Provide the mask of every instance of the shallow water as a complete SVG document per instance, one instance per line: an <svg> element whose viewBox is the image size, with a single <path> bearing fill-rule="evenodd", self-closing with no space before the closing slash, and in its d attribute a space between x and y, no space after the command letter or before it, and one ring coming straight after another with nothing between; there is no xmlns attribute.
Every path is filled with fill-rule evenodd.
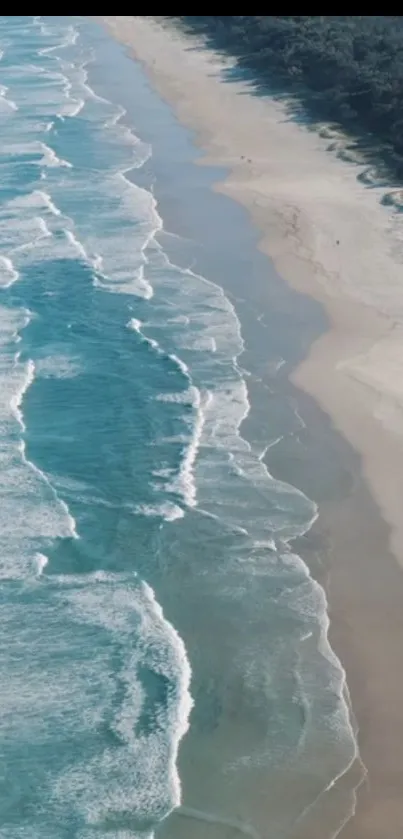
<svg viewBox="0 0 403 839"><path fill-rule="evenodd" d="M296 419L273 394L261 392L260 409L250 413L251 393L259 387L261 366L271 364L274 371L294 359L291 338L279 327L275 351L245 339L237 308L242 308L246 326L256 321L260 292L238 301L244 287L238 261L251 268L230 222L208 242L188 240L185 225L186 180L193 168L186 131L177 142L141 72L97 26L80 17L2 17L0 21L1 87L0 209L1 533L0 575L2 668L0 826L6 837L146 837L181 802L211 824L233 825L251 835L261 835L262 794L270 805L270 835L286 835L354 759L355 745L344 694L344 672L327 643L326 598L288 542L307 530L317 514L316 504L293 486L272 478L263 459L267 447ZM230 245L240 248L232 296L219 281ZM150 110L167 140L157 160L149 139L154 130ZM183 198L170 231L176 182ZM195 205L189 213L188 227L206 222ZM295 790L291 802L277 793L286 783ZM354 803L349 792L342 803L347 814ZM190 723L178 760L178 747Z"/></svg>

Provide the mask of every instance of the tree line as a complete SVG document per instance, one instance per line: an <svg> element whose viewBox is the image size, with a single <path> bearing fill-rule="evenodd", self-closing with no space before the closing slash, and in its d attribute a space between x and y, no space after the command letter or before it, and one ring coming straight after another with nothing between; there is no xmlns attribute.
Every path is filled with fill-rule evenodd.
<svg viewBox="0 0 403 839"><path fill-rule="evenodd" d="M174 16L188 31L205 34L212 45L235 57L240 68L248 72L262 90L293 95L295 101L302 104L307 115L337 123L347 130L367 139L369 148L376 142L399 177L403 177L403 18L399 16Z"/></svg>

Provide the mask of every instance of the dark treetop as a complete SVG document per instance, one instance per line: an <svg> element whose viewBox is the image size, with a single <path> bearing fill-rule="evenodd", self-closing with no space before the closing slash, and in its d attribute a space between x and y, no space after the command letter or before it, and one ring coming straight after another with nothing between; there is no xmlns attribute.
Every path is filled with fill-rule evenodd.
<svg viewBox="0 0 403 839"><path fill-rule="evenodd" d="M370 156L377 149L378 160L382 156L399 176L403 178L403 18L399 16L174 16L173 19L189 30L207 35L211 45L237 58L239 69L255 82L257 91L289 95L302 116L336 122L360 139Z"/></svg>

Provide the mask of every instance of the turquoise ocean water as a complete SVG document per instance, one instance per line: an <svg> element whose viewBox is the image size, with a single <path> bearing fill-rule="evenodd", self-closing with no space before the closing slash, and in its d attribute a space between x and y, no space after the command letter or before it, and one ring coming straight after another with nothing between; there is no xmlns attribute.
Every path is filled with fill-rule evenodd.
<svg viewBox="0 0 403 839"><path fill-rule="evenodd" d="M129 113L102 56L113 62L114 46L96 25L79 17L4 16L0 18L0 546L0 836L9 839L79 839L147 837L179 803L231 823L230 800L253 778L293 778L294 796L277 810L268 836L284 836L354 759L355 744L344 696L344 672L328 646L325 596L288 543L307 530L317 514L316 505L298 490L271 477L262 458L274 433L260 424L258 439L245 441L241 427L251 407L243 332L235 307L216 280L174 263L175 246L155 199L158 166L153 164L153 149L136 120L136 94ZM164 166L171 171L173 201L180 152L167 151ZM253 824L246 801L236 823ZM147 112L146 83L137 112Z"/></svg>

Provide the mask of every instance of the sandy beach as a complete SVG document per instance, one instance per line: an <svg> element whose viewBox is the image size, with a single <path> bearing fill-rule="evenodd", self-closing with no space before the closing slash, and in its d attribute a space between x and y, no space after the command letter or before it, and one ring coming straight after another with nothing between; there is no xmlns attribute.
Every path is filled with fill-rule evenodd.
<svg viewBox="0 0 403 839"><path fill-rule="evenodd" d="M400 730L403 713L403 676L398 662L403 638L403 522L400 512L403 478L403 221L400 214L380 202L390 190L377 185L365 164L339 159L337 149L344 150L343 137L331 132L310 130L294 120L284 104L253 95L247 83L228 79L228 62L206 48L189 49L189 41L166 25L162 19L139 17L104 17L113 35L130 47L135 57L143 63L155 88L172 106L180 121L194 130L203 154L201 164L227 166L232 174L215 188L246 206L262 234L260 248L270 256L282 278L299 291L311 295L323 305L329 319L329 329L312 347L308 356L292 374L293 384L313 397L359 456L351 465L351 483L342 500L322 503L315 530L328 544L325 583L330 606L332 644L346 668L354 712L358 724L360 752L369 775L360 790L356 814L340 834L347 839L397 839L403 831L403 737ZM337 151L327 150L331 141ZM309 536L306 553L309 562Z"/></svg>

